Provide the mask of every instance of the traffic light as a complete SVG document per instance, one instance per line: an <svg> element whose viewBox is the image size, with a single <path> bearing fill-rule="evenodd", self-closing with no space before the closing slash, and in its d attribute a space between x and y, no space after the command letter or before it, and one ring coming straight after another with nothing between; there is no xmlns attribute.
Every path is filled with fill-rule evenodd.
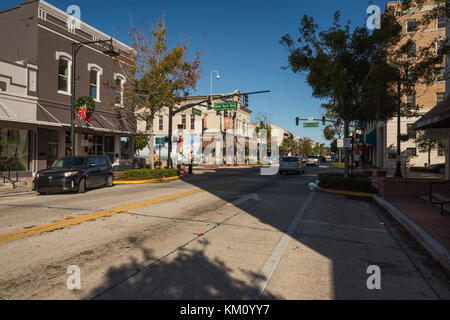
<svg viewBox="0 0 450 320"><path fill-rule="evenodd" d="M164 138L165 143L169 143L170 141L170 137L167 136L165 137Z"/></svg>
<svg viewBox="0 0 450 320"><path fill-rule="evenodd" d="M324 115L322 118L322 123L325 127L326 123L326 118Z"/></svg>
<svg viewBox="0 0 450 320"><path fill-rule="evenodd" d="M212 106L212 101L211 97L210 97L207 102L207 108L208 110L212 110L213 109Z"/></svg>
<svg viewBox="0 0 450 320"><path fill-rule="evenodd" d="M248 95L244 95L243 98L243 104L245 108L248 108Z"/></svg>
<svg viewBox="0 0 450 320"><path fill-rule="evenodd" d="M296 126L300 126L299 125L300 120L298 116L296 119Z"/></svg>

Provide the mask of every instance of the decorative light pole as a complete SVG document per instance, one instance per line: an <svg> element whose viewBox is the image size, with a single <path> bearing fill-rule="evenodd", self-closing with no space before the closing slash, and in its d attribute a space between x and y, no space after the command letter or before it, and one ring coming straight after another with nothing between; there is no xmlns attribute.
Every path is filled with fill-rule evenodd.
<svg viewBox="0 0 450 320"><path fill-rule="evenodd" d="M71 103L71 156L76 156L75 143L75 112L74 108L76 89L76 57L80 48L86 45L93 44L99 44L108 45L108 49L102 52L111 57L116 57L121 54L115 51L114 52L113 42L112 38L109 40L103 40L84 42L74 42L70 45L72 45L72 66Z"/></svg>

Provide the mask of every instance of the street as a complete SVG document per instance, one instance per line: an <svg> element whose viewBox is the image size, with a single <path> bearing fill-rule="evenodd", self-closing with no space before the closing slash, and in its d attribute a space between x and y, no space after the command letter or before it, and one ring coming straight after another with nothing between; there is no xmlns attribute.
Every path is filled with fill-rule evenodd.
<svg viewBox="0 0 450 320"><path fill-rule="evenodd" d="M60 194L44 196L29 194L0 197L0 299L373 299L449 299L449 281L431 265L423 261L429 258L419 249L410 245L407 238L380 211L372 201L311 191L309 183L317 179L317 173L327 170L322 168L307 168L306 175L261 176L258 168L216 170L162 184L122 185L111 188L90 190L85 194ZM369 290L367 268L374 265L381 269L381 290ZM81 290L68 290L68 266L79 266Z"/></svg>

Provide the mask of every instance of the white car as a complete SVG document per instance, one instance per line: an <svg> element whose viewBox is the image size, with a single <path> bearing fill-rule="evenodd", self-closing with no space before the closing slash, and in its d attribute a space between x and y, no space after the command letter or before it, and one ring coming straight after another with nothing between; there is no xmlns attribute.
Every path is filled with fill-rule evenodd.
<svg viewBox="0 0 450 320"><path fill-rule="evenodd" d="M280 175L291 172L298 174L298 175L305 174L305 164L300 157L291 156L289 157L281 157L280 160L280 166L279 171Z"/></svg>
<svg viewBox="0 0 450 320"><path fill-rule="evenodd" d="M320 166L320 157L315 155L308 155L306 162L307 166Z"/></svg>

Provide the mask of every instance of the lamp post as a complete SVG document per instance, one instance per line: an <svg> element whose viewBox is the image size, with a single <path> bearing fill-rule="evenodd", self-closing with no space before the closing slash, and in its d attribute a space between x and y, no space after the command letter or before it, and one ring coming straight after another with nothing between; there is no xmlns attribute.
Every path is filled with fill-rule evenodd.
<svg viewBox="0 0 450 320"><path fill-rule="evenodd" d="M76 89L76 57L80 48L86 45L93 44L99 44L108 45L108 49L102 52L111 57L116 57L120 55L118 52L114 51L113 42L112 38L109 40L103 40L84 42L74 42L70 45L72 45L72 66L71 101L71 156L75 156L75 112L74 108Z"/></svg>
<svg viewBox="0 0 450 320"><path fill-rule="evenodd" d="M215 73L217 74L216 79L219 80L220 78L219 72L215 70L211 72L210 83L210 99L211 107L214 107L212 106L213 96L213 74ZM222 120L220 116L220 130L222 130Z"/></svg>

